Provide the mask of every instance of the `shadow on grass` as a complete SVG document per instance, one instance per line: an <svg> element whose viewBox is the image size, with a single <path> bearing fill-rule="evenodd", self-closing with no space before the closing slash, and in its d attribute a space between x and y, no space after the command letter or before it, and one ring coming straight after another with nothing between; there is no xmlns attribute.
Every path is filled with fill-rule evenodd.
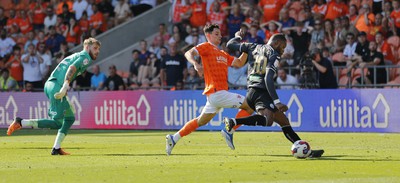
<svg viewBox="0 0 400 183"><path fill-rule="evenodd" d="M93 136L107 137L111 137L122 136L120 137L129 136L154 136L155 134L159 135L161 134L165 135L164 134L169 131L153 130L88 130L73 129L69 130L69 135L80 134L94 134ZM58 130L56 129L22 129L15 132L14 132L12 136L24 136L43 135L56 135ZM7 129L0 129L0 137L2 136L6 136ZM126 134L122 134L118 135L118 133L124 133ZM107 135L105 134L109 134L112 133L112 135ZM142 134L137 134L139 133L144 133ZM133 135L128 135L131 134Z"/></svg>

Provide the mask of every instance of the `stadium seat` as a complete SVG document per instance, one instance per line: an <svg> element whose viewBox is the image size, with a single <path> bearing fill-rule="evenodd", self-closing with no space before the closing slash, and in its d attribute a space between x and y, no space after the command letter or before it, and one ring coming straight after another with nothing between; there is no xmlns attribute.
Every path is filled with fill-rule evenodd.
<svg viewBox="0 0 400 183"><path fill-rule="evenodd" d="M335 53L332 57L332 61L334 62L334 65L343 65L343 63L345 63L343 52L339 52ZM335 62L337 62L340 64L335 64Z"/></svg>
<svg viewBox="0 0 400 183"><path fill-rule="evenodd" d="M338 81L339 88L348 88L349 82L349 77L345 75L343 77L342 75L339 79L339 83Z"/></svg>

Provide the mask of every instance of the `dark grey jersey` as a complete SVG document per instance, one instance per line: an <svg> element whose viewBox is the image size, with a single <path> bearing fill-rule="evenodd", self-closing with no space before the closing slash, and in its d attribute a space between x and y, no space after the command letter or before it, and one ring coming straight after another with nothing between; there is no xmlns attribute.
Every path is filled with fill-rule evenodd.
<svg viewBox="0 0 400 183"><path fill-rule="evenodd" d="M277 93L275 89L273 77L277 72L277 68L280 61L280 54L276 51L269 45L265 44L247 43L240 43L240 38L236 37L228 41L227 46L230 50L244 52L248 54L247 62L249 63L248 72L248 88L258 88L262 89L267 90L269 94L274 101L279 99Z"/></svg>

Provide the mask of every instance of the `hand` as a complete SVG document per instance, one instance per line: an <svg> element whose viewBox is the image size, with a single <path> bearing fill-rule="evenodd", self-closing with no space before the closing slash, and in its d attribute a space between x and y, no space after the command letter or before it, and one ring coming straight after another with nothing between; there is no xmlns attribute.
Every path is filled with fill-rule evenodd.
<svg viewBox="0 0 400 183"><path fill-rule="evenodd" d="M245 32L241 29L235 33L235 37L240 37L242 40L245 34Z"/></svg>
<svg viewBox="0 0 400 183"><path fill-rule="evenodd" d="M280 112L285 112L289 109L288 108L285 104L279 103L278 102L275 106L277 107Z"/></svg>
<svg viewBox="0 0 400 183"><path fill-rule="evenodd" d="M69 84L68 82L64 82L63 86L62 87L59 92L55 93L54 96L55 99L62 99L65 95L66 97L67 91L69 88Z"/></svg>
<svg viewBox="0 0 400 183"><path fill-rule="evenodd" d="M194 68L198 73L200 77L203 77L204 72L203 69L202 65L198 64L196 64L195 63Z"/></svg>
<svg viewBox="0 0 400 183"><path fill-rule="evenodd" d="M359 62L359 66L362 68L365 68L366 67L366 63L364 62L360 63Z"/></svg>

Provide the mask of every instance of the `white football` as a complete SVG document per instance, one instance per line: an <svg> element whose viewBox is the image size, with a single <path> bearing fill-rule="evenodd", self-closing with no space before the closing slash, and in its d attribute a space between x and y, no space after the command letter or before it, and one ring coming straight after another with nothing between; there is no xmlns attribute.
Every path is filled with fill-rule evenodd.
<svg viewBox="0 0 400 183"><path fill-rule="evenodd" d="M310 147L309 143L303 140L299 140L295 142L294 143L291 148L292 155L297 158L302 158L300 159L306 158L310 155L311 151L311 147Z"/></svg>

